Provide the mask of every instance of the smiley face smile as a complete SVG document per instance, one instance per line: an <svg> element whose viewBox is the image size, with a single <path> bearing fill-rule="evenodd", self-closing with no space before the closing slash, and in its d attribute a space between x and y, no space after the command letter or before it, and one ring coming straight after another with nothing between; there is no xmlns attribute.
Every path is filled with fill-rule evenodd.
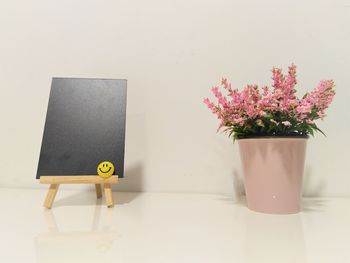
<svg viewBox="0 0 350 263"><path fill-rule="evenodd" d="M111 172L109 171L113 168L111 167L109 167L107 171L103 171L100 167L99 169L102 173L106 173Z"/></svg>

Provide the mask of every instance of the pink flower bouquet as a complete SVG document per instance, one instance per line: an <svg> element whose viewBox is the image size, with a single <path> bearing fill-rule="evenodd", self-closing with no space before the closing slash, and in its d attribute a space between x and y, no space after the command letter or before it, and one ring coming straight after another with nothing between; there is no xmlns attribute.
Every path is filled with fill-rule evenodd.
<svg viewBox="0 0 350 263"><path fill-rule="evenodd" d="M231 84L225 79L222 80L221 87L228 92L226 96L221 93L218 86L214 86L211 90L217 99L217 103L212 102L209 98L205 98L204 102L213 113L217 116L220 121L219 129L223 128L233 139L239 139L266 136L271 137L287 137L292 136L307 137L317 131L323 133L317 126L314 121L325 118L325 111L332 101L335 93L333 80L323 80L318 85L311 93L307 93L300 100L296 95L295 84L296 86L296 67L293 63L289 68L288 75L284 75L281 69L277 68L272 68L273 90L267 86L260 88L256 85L248 85L241 91L231 88Z"/></svg>

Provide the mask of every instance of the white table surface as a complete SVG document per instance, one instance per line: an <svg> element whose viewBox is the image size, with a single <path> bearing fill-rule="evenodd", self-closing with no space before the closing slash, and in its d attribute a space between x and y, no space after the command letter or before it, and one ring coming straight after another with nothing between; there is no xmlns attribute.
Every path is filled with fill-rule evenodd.
<svg viewBox="0 0 350 263"><path fill-rule="evenodd" d="M74 190L59 190L52 210L46 210L41 206L47 191L41 190L9 189L0 189L0 262L6 263L17 262L38 262L42 263L59 262L65 263L92 262L157 262L161 263L174 262L185 263L258 262L279 263L294 262L298 263L309 262L345 263L350 262L350 198L303 198L303 212L292 215L272 215L256 213L247 209L244 202L234 203L231 198L220 195L196 194L130 193L113 193L117 205L111 209L106 208L101 201L96 201L94 192Z"/></svg>

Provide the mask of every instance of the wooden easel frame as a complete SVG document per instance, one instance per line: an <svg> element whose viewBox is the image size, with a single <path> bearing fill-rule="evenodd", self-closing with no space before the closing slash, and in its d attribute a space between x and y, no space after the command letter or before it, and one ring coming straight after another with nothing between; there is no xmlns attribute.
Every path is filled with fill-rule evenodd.
<svg viewBox="0 0 350 263"><path fill-rule="evenodd" d="M114 175L110 177L105 179L99 176L93 175L86 175L82 176L40 176L40 184L50 184L48 192L45 200L44 205L47 209L51 209L53 203L58 190L60 184L95 184L96 195L98 199L102 197L102 190L101 185L104 185L104 189L107 207L109 208L113 207L112 184L118 183L118 176Z"/></svg>

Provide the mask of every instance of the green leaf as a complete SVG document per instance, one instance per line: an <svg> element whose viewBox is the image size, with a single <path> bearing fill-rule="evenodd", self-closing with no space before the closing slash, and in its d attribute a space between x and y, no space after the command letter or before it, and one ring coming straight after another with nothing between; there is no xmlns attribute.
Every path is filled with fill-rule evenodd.
<svg viewBox="0 0 350 263"><path fill-rule="evenodd" d="M308 132L313 136L314 136L314 132L313 128L309 127L311 126L306 126Z"/></svg>
<svg viewBox="0 0 350 263"><path fill-rule="evenodd" d="M229 137L231 137L234 132L234 130L232 129L229 134Z"/></svg>
<svg viewBox="0 0 350 263"><path fill-rule="evenodd" d="M326 137L327 137L325 133L314 124L312 127L316 130L321 133Z"/></svg>

